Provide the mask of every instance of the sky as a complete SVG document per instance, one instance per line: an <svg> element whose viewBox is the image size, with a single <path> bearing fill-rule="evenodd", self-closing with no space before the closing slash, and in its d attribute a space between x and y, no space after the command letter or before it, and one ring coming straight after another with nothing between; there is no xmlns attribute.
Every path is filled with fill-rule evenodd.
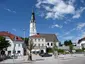
<svg viewBox="0 0 85 64"><path fill-rule="evenodd" d="M24 30L23 32L24 28L26 32L26 37L29 37L29 28L32 12L33 9L35 13L36 22L36 25L37 33L49 33L56 34L57 37L62 44L65 40L72 40L73 42L77 42L78 40L79 39L85 37L85 0L0 0L0 31L9 31L9 32L14 34L18 36L22 36L23 38L24 34Z"/></svg>

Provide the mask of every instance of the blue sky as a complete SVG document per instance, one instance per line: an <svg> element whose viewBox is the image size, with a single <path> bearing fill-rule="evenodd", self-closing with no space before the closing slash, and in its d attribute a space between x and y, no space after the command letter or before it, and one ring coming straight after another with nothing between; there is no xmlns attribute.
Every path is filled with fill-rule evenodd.
<svg viewBox="0 0 85 64"><path fill-rule="evenodd" d="M74 42L75 42L79 39L83 37L85 37L85 0L0 0L0 31L8 31L19 36L23 36L23 29L27 30L26 31L26 37L30 36L29 35L29 25L31 17L32 9L34 9L36 17L36 21L37 31L39 33L52 33L57 35L58 39L62 42L65 40L69 40L70 39Z"/></svg>

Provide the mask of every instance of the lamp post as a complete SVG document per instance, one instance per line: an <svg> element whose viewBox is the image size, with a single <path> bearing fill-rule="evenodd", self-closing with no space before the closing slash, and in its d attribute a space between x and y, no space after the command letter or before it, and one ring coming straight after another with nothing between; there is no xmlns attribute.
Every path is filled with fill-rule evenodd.
<svg viewBox="0 0 85 64"><path fill-rule="evenodd" d="M14 45L13 52L14 56L13 58L13 62L14 64L15 52L15 43Z"/></svg>
<svg viewBox="0 0 85 64"><path fill-rule="evenodd" d="M23 29L24 35L24 43L25 41L25 29Z"/></svg>

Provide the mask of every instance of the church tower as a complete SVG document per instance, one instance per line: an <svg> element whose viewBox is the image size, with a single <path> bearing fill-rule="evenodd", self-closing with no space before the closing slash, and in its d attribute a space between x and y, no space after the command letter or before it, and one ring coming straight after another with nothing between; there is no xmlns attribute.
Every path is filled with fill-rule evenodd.
<svg viewBox="0 0 85 64"><path fill-rule="evenodd" d="M35 14L33 10L32 13L32 14L30 22L30 31L29 36L37 35L36 34L36 25L35 18Z"/></svg>

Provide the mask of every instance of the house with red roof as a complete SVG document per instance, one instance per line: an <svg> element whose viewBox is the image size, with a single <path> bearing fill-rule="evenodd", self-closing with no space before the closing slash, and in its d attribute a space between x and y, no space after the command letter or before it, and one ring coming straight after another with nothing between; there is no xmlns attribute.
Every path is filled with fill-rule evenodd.
<svg viewBox="0 0 85 64"><path fill-rule="evenodd" d="M8 47L5 52L7 54L5 55L10 55L10 56L15 54L19 55L23 55L24 52L23 47L24 41L19 37L9 32L5 31L1 31L0 33L0 37L1 36L5 37L8 42L9 40L9 42L11 46Z"/></svg>

